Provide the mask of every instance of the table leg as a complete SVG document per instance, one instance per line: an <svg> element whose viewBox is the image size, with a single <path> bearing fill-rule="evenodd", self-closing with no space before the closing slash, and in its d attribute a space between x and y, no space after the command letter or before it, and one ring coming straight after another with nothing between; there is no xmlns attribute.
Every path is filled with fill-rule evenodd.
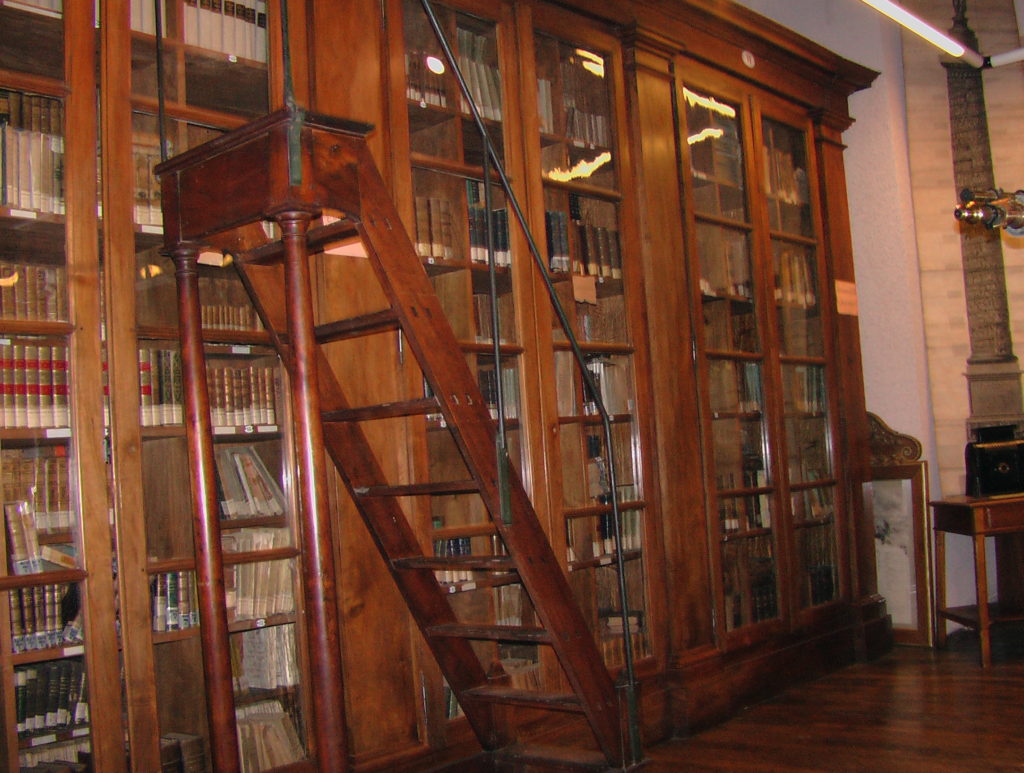
<svg viewBox="0 0 1024 773"><path fill-rule="evenodd" d="M978 617L978 627L981 655L981 665L986 668L991 665L990 617L988 601L985 535L977 535L973 537L975 557L976 594Z"/></svg>
<svg viewBox="0 0 1024 773"><path fill-rule="evenodd" d="M945 547L945 533L941 531L935 531L934 577L935 587L935 643L938 648L944 647L946 643L947 620L938 613L946 608L946 570Z"/></svg>

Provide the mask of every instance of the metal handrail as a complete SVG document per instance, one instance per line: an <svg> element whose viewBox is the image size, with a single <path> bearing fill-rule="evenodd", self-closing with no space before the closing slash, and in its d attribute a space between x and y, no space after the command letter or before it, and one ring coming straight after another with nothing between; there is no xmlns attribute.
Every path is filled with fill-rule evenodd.
<svg viewBox="0 0 1024 773"><path fill-rule="evenodd" d="M493 166L508 203L512 209L546 289L553 308L572 351L588 396L600 415L608 460L607 464L621 611L625 623L629 618L628 588L625 576L621 515L617 495L616 463L611 424L611 418L589 369L578 340L555 288L541 254L469 87L433 8L432 0L419 0L457 83L485 149L483 163L488 260L489 264L493 336L496 368L500 368L499 335L495 274L496 268L490 200L491 177L489 166ZM623 625L624 683L629 741L630 762L638 762L642 756L639 728L635 666L629 624ZM497 391L499 476L508 469L508 457L504 450L504 396L499 377ZM510 517L507 500L503 497L501 517L507 522Z"/></svg>

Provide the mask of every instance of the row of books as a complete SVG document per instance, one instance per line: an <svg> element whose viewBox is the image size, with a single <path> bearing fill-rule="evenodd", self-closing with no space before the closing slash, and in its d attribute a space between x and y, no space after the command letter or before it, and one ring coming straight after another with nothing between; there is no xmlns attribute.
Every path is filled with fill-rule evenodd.
<svg viewBox="0 0 1024 773"><path fill-rule="evenodd" d="M496 40L494 35L482 35L459 26L456 37L459 67L468 87L470 94L482 118L498 121L502 120L501 77L496 62ZM469 108L462 97L461 104L463 112L470 113Z"/></svg>
<svg viewBox="0 0 1024 773"><path fill-rule="evenodd" d="M794 521L825 520L834 515L834 505L833 492L831 488L813 488L794 492L792 496L793 515Z"/></svg>
<svg viewBox="0 0 1024 773"><path fill-rule="evenodd" d="M703 226L698 228L697 232L701 271L700 288L702 295L715 297L752 298L753 294L749 248L746 233L712 226Z"/></svg>
<svg viewBox="0 0 1024 773"><path fill-rule="evenodd" d="M826 397L825 368L817 365L791 365L785 367L786 387L784 391L785 410L804 413L823 413L826 408Z"/></svg>
<svg viewBox="0 0 1024 773"><path fill-rule="evenodd" d="M508 675L508 686L514 689L530 691L540 691L543 687L543 670L539 661L527 658L502 657L499 662L504 673ZM443 687L444 715L446 719L454 719L463 716L464 712L458 702L455 693L444 680Z"/></svg>
<svg viewBox="0 0 1024 773"><path fill-rule="evenodd" d="M138 225L162 226L162 197L160 185L152 169L162 161L159 135L136 133L133 138L132 148L135 173L134 222ZM133 8L136 3L151 5L150 0L133 0ZM173 155L173 150L169 145L168 156Z"/></svg>
<svg viewBox="0 0 1024 773"><path fill-rule="evenodd" d="M628 327L625 310L624 296L620 293L602 295L595 303L590 299L585 302L575 303L576 333L579 340L587 342L607 342L624 343L629 341Z"/></svg>
<svg viewBox="0 0 1024 773"><path fill-rule="evenodd" d="M272 366L246 365L235 366L227 365L208 365L207 370L210 398L211 417L213 426L245 426L252 425L273 426L277 424L276 381L276 369Z"/></svg>
<svg viewBox="0 0 1024 773"><path fill-rule="evenodd" d="M15 261L0 261L0 319L46 321L56 321L66 318L67 300L66 270L60 266L44 265Z"/></svg>
<svg viewBox="0 0 1024 773"><path fill-rule="evenodd" d="M472 300L476 334L475 338L479 342L492 342L494 338L494 325L493 312L494 304L489 293L473 293ZM499 315L498 324L501 328L498 339L503 342L509 340L509 335L514 334L514 330L506 329L506 325L511 327L511 323L504 318L503 311L508 307L499 297L498 302Z"/></svg>
<svg viewBox="0 0 1024 773"><path fill-rule="evenodd" d="M702 305L702 311L706 349L715 352L757 352L760 348L760 339L757 326L757 321L752 304L732 301L724 302L717 298L705 294Z"/></svg>
<svg viewBox="0 0 1024 773"><path fill-rule="evenodd" d="M759 488L767 485L767 476L765 468L762 447L747 446L747 437L743 437L744 444L738 449L733 445L734 437L723 440L722 446L716 447L716 487L718 491L733 490L739 488ZM757 440L761 439L758 433Z"/></svg>
<svg viewBox="0 0 1024 773"><path fill-rule="evenodd" d="M838 585L836 567L832 564L819 564L806 567L807 593L811 605L815 606L827 603L835 599Z"/></svg>
<svg viewBox="0 0 1024 773"><path fill-rule="evenodd" d="M557 210L545 212L545 221L550 271L563 272L584 276L593 276L602 279L613 278L617 279L622 277L622 258L617 230L574 219L577 235L575 256L570 246L569 222L573 215Z"/></svg>
<svg viewBox="0 0 1024 773"><path fill-rule="evenodd" d="M271 366L247 365L234 366L207 364L207 376L212 425L216 427L275 426L277 421L275 368ZM183 423L183 392L180 354L178 350L155 347L140 347L139 353L140 420L143 426L165 426Z"/></svg>
<svg viewBox="0 0 1024 773"><path fill-rule="evenodd" d="M44 428L67 427L69 423L68 384L68 350L67 346L38 343L36 339L17 339L5 338L0 340L0 428Z"/></svg>
<svg viewBox="0 0 1024 773"><path fill-rule="evenodd" d="M742 153L735 120L722 118L715 114L709 112L703 126L694 125L692 111L688 111L691 163L691 167L695 176L704 179L724 181L734 186L740 186L743 180Z"/></svg>
<svg viewBox="0 0 1024 773"><path fill-rule="evenodd" d="M435 540L433 544L434 555L444 557L472 556L472 546L470 537L454 537L443 539ZM435 570L435 575L438 581L444 584L460 583L473 581L473 571L460 569Z"/></svg>
<svg viewBox="0 0 1024 773"><path fill-rule="evenodd" d="M710 359L708 371L710 400L712 408L716 413L725 412L757 413L762 410L762 395L760 363L720 359Z"/></svg>
<svg viewBox="0 0 1024 773"><path fill-rule="evenodd" d="M488 264L489 260L487 233L487 214L485 208L471 205L468 210L470 258L472 262ZM491 231L495 265L500 266L511 266L511 253L508 210L504 209L494 209L491 213Z"/></svg>
<svg viewBox="0 0 1024 773"><path fill-rule="evenodd" d="M5 0L3 4L6 7L13 8L53 18L61 18L63 11L63 0Z"/></svg>
<svg viewBox="0 0 1024 773"><path fill-rule="evenodd" d="M286 624L253 629L234 634L230 638L232 676L236 692L243 693L258 690L271 690L294 687L299 684L294 625Z"/></svg>
<svg viewBox="0 0 1024 773"><path fill-rule="evenodd" d="M586 358L586 368L592 382L596 388L603 405L610 414L617 415L629 413L634 408L629 366L622 358L596 356ZM595 397L584 387L583 414L592 415L599 413Z"/></svg>
<svg viewBox="0 0 1024 773"><path fill-rule="evenodd" d="M70 498L68 464L65 445L52 446L41 446L25 449L7 448L0 451L0 488L4 502L25 501L32 516L34 529L39 535L48 535L67 531L72 527L73 515Z"/></svg>
<svg viewBox="0 0 1024 773"><path fill-rule="evenodd" d="M765 145L763 149L764 163L764 179L765 189L768 194L786 203L803 206L809 204L809 189L806 169L796 163L792 152L776 147Z"/></svg>
<svg viewBox="0 0 1024 773"><path fill-rule="evenodd" d="M608 103L605 81L585 69L581 60L574 56L560 64L562 111L560 116L555 115L556 88L551 79L538 78L538 102L541 130L546 133L561 133L575 144L590 147L611 147L611 126L608 114ZM557 123L559 116L562 120L561 128Z"/></svg>
<svg viewBox="0 0 1024 773"><path fill-rule="evenodd" d="M180 354L178 350L152 347L140 347L138 351L140 406L140 421L143 426L156 426L178 424L183 422L183 390Z"/></svg>
<svg viewBox="0 0 1024 773"><path fill-rule="evenodd" d="M424 105L430 105L438 107L447 107L448 101L446 80L440 58L433 53L420 49L406 51L405 55L406 93L408 99Z"/></svg>
<svg viewBox="0 0 1024 773"><path fill-rule="evenodd" d="M257 331L263 329L259 318L251 304L247 303L230 304L225 302L216 304L202 304L200 309L201 317L201 323L204 329L213 329L247 331Z"/></svg>
<svg viewBox="0 0 1024 773"><path fill-rule="evenodd" d="M613 516L610 511L593 517L567 519L567 559L570 564L581 561L615 556L615 542ZM621 510L620 514L623 551L635 551L643 549L643 538L641 512L634 510Z"/></svg>
<svg viewBox="0 0 1024 773"><path fill-rule="evenodd" d="M229 622L259 621L271 616L292 613L295 609L293 586L293 563L285 558L271 561L246 562L225 566L225 600ZM235 552L251 552L285 546L288 542L287 529L247 529L222 535L222 546L226 553Z"/></svg>
<svg viewBox="0 0 1024 773"><path fill-rule="evenodd" d="M14 667L15 693L15 707L18 736L23 737L69 729L89 722L89 711L85 669L81 658L76 657Z"/></svg>
<svg viewBox="0 0 1024 773"><path fill-rule="evenodd" d="M306 756L303 745L291 716L284 710L279 701L263 701L237 709L236 714L242 773L256 773L303 760Z"/></svg>
<svg viewBox="0 0 1024 773"><path fill-rule="evenodd" d="M31 504L26 500L17 500L3 503L4 517L8 539L7 546L11 571L16 575L24 575L69 568L77 568L77 558L73 544L41 544L35 517Z"/></svg>
<svg viewBox="0 0 1024 773"><path fill-rule="evenodd" d="M218 446L215 456L219 500L222 518L227 519L267 517L283 516L286 511L285 498L276 478L271 474L254 446L247 445Z"/></svg>
<svg viewBox="0 0 1024 773"><path fill-rule="evenodd" d="M440 197L416 196L414 200L415 232L415 247L417 255L430 261L461 259L461 251L458 247L454 231L452 208L452 203L448 198Z"/></svg>
<svg viewBox="0 0 1024 773"><path fill-rule="evenodd" d="M236 57L262 62L267 61L267 0L183 0L183 41L188 44ZM153 0L132 0L130 12L132 29L147 34L156 34L156 13ZM168 21L165 16L164 21L165 36Z"/></svg>
<svg viewBox="0 0 1024 773"><path fill-rule="evenodd" d="M190 733L174 732L168 732L161 736L160 741L161 763L161 773L208 773L208 762L207 743L203 736Z"/></svg>
<svg viewBox="0 0 1024 773"><path fill-rule="evenodd" d="M482 396L493 418L498 419L498 396L499 378L501 388L505 419L512 420L519 418L519 393L518 370L514 365L502 365L499 377L499 371L492 367L481 367L477 369L478 382Z"/></svg>
<svg viewBox="0 0 1024 773"><path fill-rule="evenodd" d="M15 653L34 651L56 647L72 646L81 644L83 635L80 618L80 598L77 584L61 583L23 587L11 590L8 595L11 622L12 648Z"/></svg>
<svg viewBox="0 0 1024 773"><path fill-rule="evenodd" d="M63 214L65 210L63 177L64 155L63 128L63 105L60 99L0 89L0 189L0 205L46 213Z"/></svg>
<svg viewBox="0 0 1024 773"><path fill-rule="evenodd" d="M598 643L601 654L606 666L611 667L619 666L625 663L625 644L621 633L610 633L599 638ZM631 630L629 634L631 645L633 659L641 659L651 655L649 640L646 630Z"/></svg>
<svg viewBox="0 0 1024 773"><path fill-rule="evenodd" d="M768 495L761 494L756 496L737 498L723 498L719 500L718 510L721 532L726 535L748 530L771 528L771 513Z"/></svg>
<svg viewBox="0 0 1024 773"><path fill-rule="evenodd" d="M156 632L183 630L196 627L200 624L195 571L172 571L155 573L150 580L150 587L152 610L152 630Z"/></svg>
<svg viewBox="0 0 1024 773"><path fill-rule="evenodd" d="M774 296L777 304L807 308L811 308L817 305L817 297L815 276L809 264L811 256L804 248L787 248L776 241L775 246L775 257L776 271Z"/></svg>

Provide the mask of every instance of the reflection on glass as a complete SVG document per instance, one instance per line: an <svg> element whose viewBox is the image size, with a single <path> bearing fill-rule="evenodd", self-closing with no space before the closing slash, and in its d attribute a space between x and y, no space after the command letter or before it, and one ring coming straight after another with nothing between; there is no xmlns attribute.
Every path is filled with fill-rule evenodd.
<svg viewBox="0 0 1024 773"><path fill-rule="evenodd" d="M557 182L580 182L607 188L616 187L616 174L612 147L613 141L611 107L608 82L605 74L606 58L601 54L574 46L539 33L536 38L537 52L537 95L541 134L542 171L547 179Z"/></svg>
<svg viewBox="0 0 1024 773"><path fill-rule="evenodd" d="M736 108L723 100L683 87L686 111L687 141L689 150L695 208L698 213L743 221L748 220L743 165L743 151Z"/></svg>

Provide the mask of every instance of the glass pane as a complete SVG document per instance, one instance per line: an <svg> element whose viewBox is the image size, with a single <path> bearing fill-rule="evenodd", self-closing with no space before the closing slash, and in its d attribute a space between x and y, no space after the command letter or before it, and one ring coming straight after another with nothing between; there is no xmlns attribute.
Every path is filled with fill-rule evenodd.
<svg viewBox="0 0 1024 773"><path fill-rule="evenodd" d="M752 269L749 236L746 231L702 223L698 223L697 231L698 253L700 269L700 287L702 295L707 297L753 299Z"/></svg>
<svg viewBox="0 0 1024 773"><path fill-rule="evenodd" d="M799 600L801 608L816 606L830 602L838 598L839 587L835 527L831 520L797 529L797 553L801 571L799 587ZM825 491L831 498L831 490Z"/></svg>
<svg viewBox="0 0 1024 773"><path fill-rule="evenodd" d="M185 0L179 17L175 4L161 6L161 19L163 26L163 91L168 107L189 106L253 117L268 112L267 39L267 7L264 1L221 0L200 2ZM158 92L155 0L143 0L132 5L132 29L136 32L132 40L132 90L134 95L156 100Z"/></svg>
<svg viewBox="0 0 1024 773"><path fill-rule="evenodd" d="M549 180L562 183L581 182L606 188L615 188L617 184L613 146L614 139L609 85L605 73L608 57L538 33L536 37L538 106L541 128L541 161L543 175Z"/></svg>
<svg viewBox="0 0 1024 773"><path fill-rule="evenodd" d="M779 615L777 570L772 537L764 535L727 541L722 546L722 567L726 630L734 630L753 623L775 618Z"/></svg>
<svg viewBox="0 0 1024 773"><path fill-rule="evenodd" d="M418 2L405 0L404 23L406 54L406 91L412 151L428 156L450 159L475 167L482 166L484 147L468 103ZM498 58L497 29L493 22L439 7L436 15L454 50L457 64L479 114L485 122L489 137L500 158L503 154L502 121L502 80Z"/></svg>
<svg viewBox="0 0 1024 773"><path fill-rule="evenodd" d="M831 477L831 462L829 428L825 407L824 367L817 365L803 365L783 364L783 393L786 412L786 439L789 457L789 477L791 482L822 480Z"/></svg>
<svg viewBox="0 0 1024 773"><path fill-rule="evenodd" d="M822 323L818 287L815 254L812 248L773 240L772 244L776 287L775 296L782 353L787 355L820 357L824 355Z"/></svg>
<svg viewBox="0 0 1024 773"><path fill-rule="evenodd" d="M44 222L51 222L56 219L46 215L63 215L65 210L63 175L64 157L63 136L64 110L62 100L44 95L0 89L0 151L2 155L2 189L0 193L0 210L4 215L4 231L16 224L9 222L10 217L38 220L41 215ZM3 245L12 252L33 247L26 234L11 234ZM5 317L13 318L15 312L3 311ZM51 237L56 235L43 230ZM1 15L7 8L0 8Z"/></svg>
<svg viewBox="0 0 1024 773"><path fill-rule="evenodd" d="M64 38L61 0L27 0L16 3L4 3L0 8L0 69L46 77L61 81L64 76Z"/></svg>
<svg viewBox="0 0 1024 773"><path fill-rule="evenodd" d="M687 143L689 148L695 210L699 213L743 221L748 221L743 164L743 148L740 134L737 108L718 98L684 87L683 92L686 108Z"/></svg>
<svg viewBox="0 0 1024 773"><path fill-rule="evenodd" d="M803 132L773 120L765 118L762 123L764 160L764 182L770 229L812 238L814 231L810 199L807 163L806 136Z"/></svg>

